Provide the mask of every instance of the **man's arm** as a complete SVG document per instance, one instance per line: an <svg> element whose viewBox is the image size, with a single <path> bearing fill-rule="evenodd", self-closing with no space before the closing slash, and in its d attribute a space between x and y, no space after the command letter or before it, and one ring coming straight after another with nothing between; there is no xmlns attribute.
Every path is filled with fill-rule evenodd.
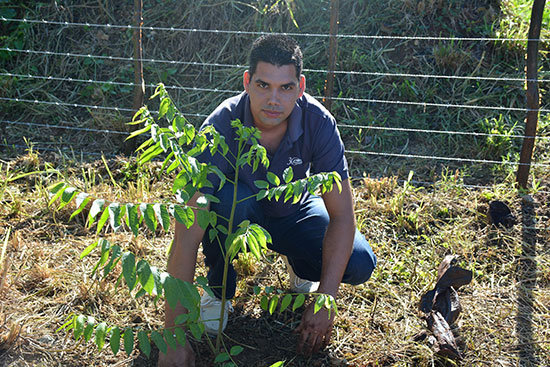
<svg viewBox="0 0 550 367"><path fill-rule="evenodd" d="M168 261L167 270L172 276L192 283L194 279L197 257L198 248L205 232L198 224L197 221L188 229L185 225L176 221L175 234L171 250ZM161 353L159 357L159 366L166 367L178 366L189 367L195 366L194 359L194 353L188 341L184 347L180 346L175 350L169 347L167 354ZM167 302L165 302L165 328L171 328L175 326L174 323L175 318L187 310L178 303L177 307L171 308ZM197 192L187 204L191 206L196 206L196 202L201 194ZM209 210L209 206L205 209Z"/></svg>
<svg viewBox="0 0 550 367"><path fill-rule="evenodd" d="M331 295L335 298L352 251L356 224L353 208L353 200L349 180L342 181L342 191L338 192L336 185L332 191L323 194L323 199L330 218L329 224L324 239L322 257L322 270L318 292ZM304 313L301 324L296 330L300 335L298 343L298 351L307 355L314 353L328 345L331 335L334 317L334 313L329 317L327 310L323 309L314 315L313 307L311 303Z"/></svg>

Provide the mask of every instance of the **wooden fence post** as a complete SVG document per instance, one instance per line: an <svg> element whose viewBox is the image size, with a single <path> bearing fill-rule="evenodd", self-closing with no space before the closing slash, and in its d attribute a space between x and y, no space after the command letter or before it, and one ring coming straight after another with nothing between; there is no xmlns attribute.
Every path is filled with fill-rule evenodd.
<svg viewBox="0 0 550 367"><path fill-rule="evenodd" d="M142 16L143 0L134 0L134 24L135 28L133 30L133 45L134 53L133 51L134 63L134 86L133 107L134 113L143 106L144 101L145 87L143 72L142 56L143 58L142 38L143 14ZM136 147L136 139L131 139L124 142L124 153L127 155L131 155L134 151ZM135 130L136 126L132 124L133 130Z"/></svg>
<svg viewBox="0 0 550 367"><path fill-rule="evenodd" d="M529 176L529 173L537 128L539 109L539 95L537 66L538 60L538 48L542 22L545 0L534 0L531 16L530 26L528 36L526 77L527 81L527 113L523 144L520 156L520 164L517 171L517 184L522 188L526 188Z"/></svg>
<svg viewBox="0 0 550 367"><path fill-rule="evenodd" d="M325 96L323 100L325 106L330 112L332 105L332 97L334 86L334 80L335 78L334 73L336 61L337 51L337 38L339 18L339 0L331 0L330 34L329 45L329 61L327 77L325 83Z"/></svg>

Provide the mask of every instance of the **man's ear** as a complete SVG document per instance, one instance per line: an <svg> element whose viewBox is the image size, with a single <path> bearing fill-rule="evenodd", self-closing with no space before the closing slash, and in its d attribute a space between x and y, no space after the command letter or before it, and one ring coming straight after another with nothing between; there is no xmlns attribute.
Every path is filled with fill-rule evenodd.
<svg viewBox="0 0 550 367"><path fill-rule="evenodd" d="M248 70L246 70L243 74L243 86L246 92L248 92L248 87L250 83L250 74Z"/></svg>
<svg viewBox="0 0 550 367"><path fill-rule="evenodd" d="M304 75L302 75L300 76L299 87L300 93L298 98L302 97L303 93L305 92L306 84L306 79Z"/></svg>

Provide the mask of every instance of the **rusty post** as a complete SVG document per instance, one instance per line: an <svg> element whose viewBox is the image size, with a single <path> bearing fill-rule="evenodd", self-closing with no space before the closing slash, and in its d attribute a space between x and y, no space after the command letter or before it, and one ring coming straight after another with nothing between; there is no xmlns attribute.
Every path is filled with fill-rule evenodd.
<svg viewBox="0 0 550 367"><path fill-rule="evenodd" d="M526 67L527 90L526 94L527 98L527 113L523 144L520 156L520 163L517 173L517 183L521 188L526 188L527 184L537 128L539 109L539 101L538 74L537 70L539 38L540 36L543 13L545 4L545 0L534 0L532 8L531 18L528 39Z"/></svg>
<svg viewBox="0 0 550 367"><path fill-rule="evenodd" d="M142 60L143 54L142 49L142 34L143 18L142 14L143 4L143 0L134 0L134 23L135 27L133 30L133 45L134 53L133 51L134 63L134 85L133 108L134 112L143 106L144 101L145 87L143 72L143 65ZM126 155L130 155L134 152L136 145L136 139L130 139L125 142L124 148L124 152ZM136 126L132 125L135 130Z"/></svg>
<svg viewBox="0 0 550 367"><path fill-rule="evenodd" d="M339 18L339 0L331 0L330 34L329 43L329 61L327 77L325 81L325 96L323 99L325 106L328 110L331 110L332 104L332 97L334 86L334 80L335 78L334 73L336 61L337 51L337 38Z"/></svg>

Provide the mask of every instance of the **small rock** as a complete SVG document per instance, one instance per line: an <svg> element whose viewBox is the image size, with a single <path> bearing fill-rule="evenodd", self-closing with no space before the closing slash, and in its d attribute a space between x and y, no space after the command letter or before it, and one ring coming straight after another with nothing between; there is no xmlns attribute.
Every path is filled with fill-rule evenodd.
<svg viewBox="0 0 550 367"><path fill-rule="evenodd" d="M523 204L530 205L534 205L535 201L533 197L530 195L524 195L523 197L522 195L522 200Z"/></svg>

